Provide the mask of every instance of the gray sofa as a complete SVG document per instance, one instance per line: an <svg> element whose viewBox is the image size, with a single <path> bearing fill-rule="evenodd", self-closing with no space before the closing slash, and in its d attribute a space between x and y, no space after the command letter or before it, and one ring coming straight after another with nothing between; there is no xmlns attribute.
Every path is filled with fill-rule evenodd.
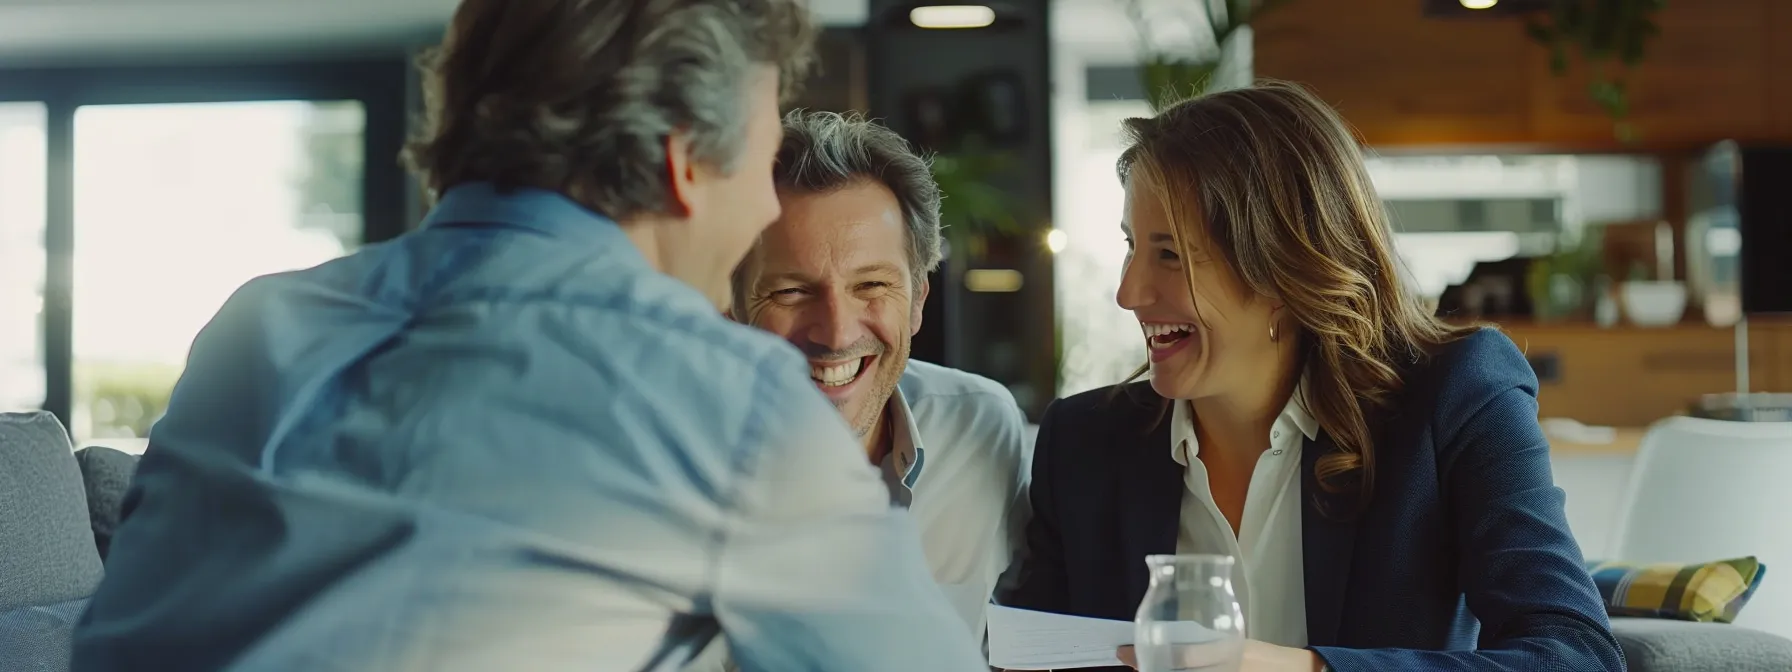
<svg viewBox="0 0 1792 672"><path fill-rule="evenodd" d="M66 431L52 415L40 413L0 413L0 672L63 672L68 668L69 633L103 574L103 560L137 458L102 446L73 451ZM1622 618L1613 620L1613 630L1622 644L1630 670L1637 672L1784 672L1792 669L1792 640L1753 630L1727 625Z"/></svg>

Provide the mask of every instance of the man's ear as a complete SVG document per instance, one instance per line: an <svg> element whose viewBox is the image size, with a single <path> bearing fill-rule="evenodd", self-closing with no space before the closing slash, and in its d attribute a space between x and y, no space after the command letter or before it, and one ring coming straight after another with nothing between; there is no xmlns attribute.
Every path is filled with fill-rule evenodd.
<svg viewBox="0 0 1792 672"><path fill-rule="evenodd" d="M667 135L664 140L665 166L667 173L668 194L670 201L668 205L674 215L688 215L692 212L695 196L695 185L697 178L697 170L688 136L684 131L679 130Z"/></svg>
<svg viewBox="0 0 1792 672"><path fill-rule="evenodd" d="M922 325L924 310L924 305L930 290L930 282L924 276L916 288L911 304L911 337L917 334Z"/></svg>

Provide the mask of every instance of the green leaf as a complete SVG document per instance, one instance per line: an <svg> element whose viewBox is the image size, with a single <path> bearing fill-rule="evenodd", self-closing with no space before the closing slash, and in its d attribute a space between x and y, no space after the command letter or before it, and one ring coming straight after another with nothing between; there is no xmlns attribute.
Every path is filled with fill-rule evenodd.
<svg viewBox="0 0 1792 672"><path fill-rule="evenodd" d="M934 176L942 191L941 220L944 235L958 249L967 249L967 242L976 236L995 234L1016 234L1023 231L1024 204L1006 190L996 185L997 180L1013 170L1019 162L1009 153L988 151L979 146L971 145L956 153L935 155L932 162Z"/></svg>
<svg viewBox="0 0 1792 672"><path fill-rule="evenodd" d="M1525 28L1527 37L1548 49L1550 70L1557 76L1568 74L1570 60L1576 56L1594 75L1594 80L1588 84L1588 96L1618 124L1614 131L1625 137L1635 137L1635 129L1623 121L1631 114L1628 93L1620 78L1623 70L1636 66L1644 60L1650 41L1661 33L1654 14L1665 6L1666 0L1555 0L1551 7L1549 22L1527 21Z"/></svg>

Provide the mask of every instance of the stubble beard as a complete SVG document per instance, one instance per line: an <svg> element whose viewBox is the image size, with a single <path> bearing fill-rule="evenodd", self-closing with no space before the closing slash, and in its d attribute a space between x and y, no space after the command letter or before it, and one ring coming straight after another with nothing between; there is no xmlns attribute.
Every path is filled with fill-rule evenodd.
<svg viewBox="0 0 1792 672"><path fill-rule="evenodd" d="M893 348L886 349L884 356L879 357L872 389L868 391L868 404L860 409L856 417L849 418L852 428L861 440L871 435L879 425L891 399L897 388L909 358L909 344L905 342Z"/></svg>

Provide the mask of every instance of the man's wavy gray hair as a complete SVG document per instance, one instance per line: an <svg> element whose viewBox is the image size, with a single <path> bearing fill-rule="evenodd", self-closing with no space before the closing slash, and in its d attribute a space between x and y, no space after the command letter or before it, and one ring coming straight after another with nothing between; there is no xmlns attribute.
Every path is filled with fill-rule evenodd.
<svg viewBox="0 0 1792 672"><path fill-rule="evenodd" d="M929 159L913 151L909 143L895 132L856 113L841 114L832 112L793 110L784 117L784 136L773 175L781 194L826 194L867 179L888 187L901 209L907 231L907 252L913 286L918 287L941 261L940 190L933 176ZM756 253L750 253L732 277L736 315L744 318L752 282L757 273Z"/></svg>
<svg viewBox="0 0 1792 672"><path fill-rule="evenodd" d="M676 130L688 132L697 159L732 171L744 145L747 91L754 68L776 66L787 98L808 72L814 32L806 6L793 0L463 0L441 46L423 56L428 123L406 150L406 160L434 196L464 182L491 181L503 187L536 187L558 191L613 219L666 211L671 201L665 168L665 139Z"/></svg>

